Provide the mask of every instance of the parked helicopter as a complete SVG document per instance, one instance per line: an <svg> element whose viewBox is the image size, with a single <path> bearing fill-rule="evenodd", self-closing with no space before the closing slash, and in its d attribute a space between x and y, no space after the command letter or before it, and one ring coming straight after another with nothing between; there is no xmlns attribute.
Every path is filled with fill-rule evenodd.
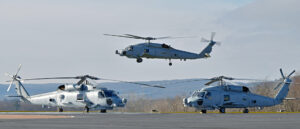
<svg viewBox="0 0 300 129"><path fill-rule="evenodd" d="M106 88L98 88L88 81L88 79L95 80L102 80L115 81L136 84L151 87L161 88L165 88L165 87L154 85L155 86L141 83L124 81L100 78L88 75L72 77L60 77L42 78L22 79L18 74L20 70L21 66L20 65L15 75L11 75L7 74L6 75L12 78L9 86L7 90L8 91L10 90L13 82L15 82L15 88L18 95L16 96L7 96L10 97L18 97L24 102L36 105L49 106L49 107L53 106L58 108L58 112L63 112L63 107L72 107L83 108L87 113L91 109L100 110L101 113L105 113L107 110L111 110L118 107L124 107L127 101L127 99L120 97L114 90L110 90ZM44 80L46 79L80 79L76 84L68 84L60 85L56 91L30 96L21 82L28 80Z"/></svg>
<svg viewBox="0 0 300 129"><path fill-rule="evenodd" d="M143 37L129 34L119 35L105 34L103 35L110 36L138 39L146 40L147 42L134 45L130 45L120 52L117 49L115 53L121 56L125 56L129 58L135 58L138 63L140 63L144 60L142 58L164 59L169 59L169 66L173 66L172 65L171 59L178 59L186 61L188 59L192 59L209 58L212 50L212 47L216 44L220 44L220 43L213 40L215 36L215 32L212 32L210 40L205 40L207 39L202 38L202 42L209 42L208 46L199 53L193 53L181 50L176 49L171 47L170 45L158 43L152 43L151 40L165 39L174 38L184 38L182 37L156 37L158 38L150 37Z"/></svg>
<svg viewBox="0 0 300 129"><path fill-rule="evenodd" d="M206 113L208 109L209 110L219 109L219 113L225 113L225 108L244 108L243 113L249 113L248 107L256 107L260 108L272 106L277 105L283 102L288 93L290 84L293 82L290 78L293 73L295 73L295 70L291 72L288 76L284 76L282 69L279 69L282 77L282 81L273 89L275 90L281 87L277 94L274 98L263 96L256 94L250 92L249 88L245 86L226 84L225 80L248 80L246 79L240 79L222 76L213 78L207 83L204 85L209 85L215 82L219 82L219 86L211 86L205 87L200 90L194 91L190 97L183 99L183 103L185 107L193 107L197 109L201 110L202 113Z"/></svg>

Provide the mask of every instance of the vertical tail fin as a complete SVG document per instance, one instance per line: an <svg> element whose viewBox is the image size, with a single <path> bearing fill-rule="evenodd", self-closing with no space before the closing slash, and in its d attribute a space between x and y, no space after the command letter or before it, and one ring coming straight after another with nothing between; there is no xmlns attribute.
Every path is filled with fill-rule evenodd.
<svg viewBox="0 0 300 129"><path fill-rule="evenodd" d="M212 47L216 44L220 44L220 42L217 42L213 40L215 36L216 33L214 32L212 32L211 37L211 39L209 40L203 38L202 37L201 42L208 42L209 43L207 47L201 51L200 55L199 53L200 57L201 58L206 58L210 57L210 53L212 52Z"/></svg>
<svg viewBox="0 0 300 129"><path fill-rule="evenodd" d="M282 69L280 69L280 72L283 79L283 81L278 84L275 88L276 89L280 87L281 85L281 88L277 94L275 98L275 100L277 104L282 103L282 102L286 96L287 96L289 91L289 87L292 82L291 78L290 80L291 75L295 73L295 70L290 73L287 77L285 77L282 71Z"/></svg>

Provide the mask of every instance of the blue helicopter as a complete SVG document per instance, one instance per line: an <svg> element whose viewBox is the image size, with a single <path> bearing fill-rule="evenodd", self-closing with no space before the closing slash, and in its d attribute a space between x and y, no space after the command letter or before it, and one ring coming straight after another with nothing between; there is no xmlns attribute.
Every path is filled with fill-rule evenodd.
<svg viewBox="0 0 300 129"><path fill-rule="evenodd" d="M213 110L218 109L220 113L225 113L225 108L243 108L243 113L249 113L248 107L256 107L260 109L264 107L268 107L277 105L282 103L286 99L290 100L295 98L286 98L288 93L290 84L292 83L291 76L296 70L292 71L287 77L283 73L281 68L280 72L283 80L279 82L279 84L273 89L276 90L279 88L277 95L274 98L251 93L248 87L234 84L235 85L226 84L225 80L253 80L251 79L240 79L229 77L222 76L209 79L207 79L211 81L205 84L209 87L205 87L200 90L195 90L190 97L183 99L183 105L186 107L193 107L199 110L203 113L205 113L209 110ZM208 86L215 82L219 82L219 85L215 86Z"/></svg>

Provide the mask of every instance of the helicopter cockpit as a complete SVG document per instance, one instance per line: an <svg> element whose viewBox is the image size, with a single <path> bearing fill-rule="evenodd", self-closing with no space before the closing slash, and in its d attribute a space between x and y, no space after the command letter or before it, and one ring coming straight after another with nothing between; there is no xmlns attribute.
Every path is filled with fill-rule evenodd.
<svg viewBox="0 0 300 129"><path fill-rule="evenodd" d="M110 97L117 97L117 94L113 91L109 90L106 90L98 92L98 96L99 98Z"/></svg>
<svg viewBox="0 0 300 129"><path fill-rule="evenodd" d="M127 51L132 51L133 50L133 46L129 46L124 49Z"/></svg>
<svg viewBox="0 0 300 129"><path fill-rule="evenodd" d="M212 95L211 94L211 93L207 91L196 91L192 94L192 98L193 97L206 98Z"/></svg>
<svg viewBox="0 0 300 129"><path fill-rule="evenodd" d="M166 49L172 48L170 46L166 44L162 44L161 47L164 48L168 48Z"/></svg>

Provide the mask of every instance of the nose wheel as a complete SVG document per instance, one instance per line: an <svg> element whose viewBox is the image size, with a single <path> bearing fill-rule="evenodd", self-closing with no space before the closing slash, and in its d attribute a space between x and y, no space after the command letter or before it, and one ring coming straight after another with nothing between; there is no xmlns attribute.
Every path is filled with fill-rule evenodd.
<svg viewBox="0 0 300 129"><path fill-rule="evenodd" d="M141 63L143 61L142 58L137 58L137 63Z"/></svg>
<svg viewBox="0 0 300 129"><path fill-rule="evenodd" d="M169 61L169 66L172 66L172 63L170 58Z"/></svg>

